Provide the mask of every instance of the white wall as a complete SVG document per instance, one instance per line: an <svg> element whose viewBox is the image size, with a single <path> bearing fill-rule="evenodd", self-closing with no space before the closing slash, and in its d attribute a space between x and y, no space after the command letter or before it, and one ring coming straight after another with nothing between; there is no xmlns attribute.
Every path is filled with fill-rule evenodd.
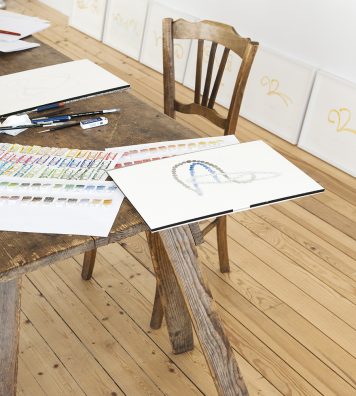
<svg viewBox="0 0 356 396"><path fill-rule="evenodd" d="M51 7L52 7L61 12L64 14L69 16L71 12L73 1L74 0L39 0L43 3Z"/></svg>
<svg viewBox="0 0 356 396"><path fill-rule="evenodd" d="M224 22L234 26L239 33L287 55L298 58L306 62L350 80L356 82L356 0L350 0L159 0L162 3L202 19L209 19ZM70 13L72 0L40 0L66 13Z"/></svg>

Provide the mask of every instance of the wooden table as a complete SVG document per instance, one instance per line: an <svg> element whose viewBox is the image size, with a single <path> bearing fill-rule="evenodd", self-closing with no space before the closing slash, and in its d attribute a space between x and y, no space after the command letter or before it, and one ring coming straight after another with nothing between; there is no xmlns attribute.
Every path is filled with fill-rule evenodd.
<svg viewBox="0 0 356 396"><path fill-rule="evenodd" d="M230 345L214 307L214 303L209 289L204 280L197 259L197 252L189 226L183 226L151 235L150 242L156 248L167 252L156 258L155 270L157 277L173 352L182 353L193 348L193 325L220 395L248 395L247 389L241 376ZM85 236L54 235L31 233L0 232L0 396L16 395L16 388L21 282L21 275L41 267L125 238L147 230L147 226L129 202L125 200L117 216L109 236L105 238ZM56 133L38 134L33 130L29 130L16 137L0 134L0 142L16 142L20 144L66 147L85 149L103 149L109 147L197 137L194 133L186 129L174 120L146 105L128 92L121 92L87 99L71 104L71 111L76 112L117 107L121 108L121 113L111 114L108 126L85 131L76 126ZM0 55L0 75L68 61L66 57L45 44L39 48L25 52Z"/></svg>

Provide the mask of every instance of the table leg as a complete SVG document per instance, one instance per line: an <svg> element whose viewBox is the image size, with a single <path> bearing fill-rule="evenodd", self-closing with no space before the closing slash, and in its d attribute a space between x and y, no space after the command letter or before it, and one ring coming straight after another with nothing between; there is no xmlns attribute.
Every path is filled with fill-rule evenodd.
<svg viewBox="0 0 356 396"><path fill-rule="evenodd" d="M162 241L158 233L153 233L147 232L146 234L150 249L151 256L156 276L158 293L156 291L156 299L155 303L159 303L157 319L156 317L157 325L153 323L153 327L160 327L160 322L163 314L159 312L162 308L165 316L173 353L178 354L192 350L194 346L193 338L193 334L190 316L180 289L166 253L163 246Z"/></svg>
<svg viewBox="0 0 356 396"><path fill-rule="evenodd" d="M20 312L20 299L21 277L7 282L0 282L0 396L13 396L16 394L17 374L18 344L19 340Z"/></svg>
<svg viewBox="0 0 356 396"><path fill-rule="evenodd" d="M83 280L89 280L91 279L95 263L97 249L92 249L94 250L87 251L85 252L84 257L82 271L81 275Z"/></svg>
<svg viewBox="0 0 356 396"><path fill-rule="evenodd" d="M231 347L221 322L214 308L214 302L210 290L205 282L197 261L197 251L188 225L180 227L160 232L161 240L174 272L190 313L191 318L198 338L214 380L219 395L230 396L247 396L248 392L240 372Z"/></svg>

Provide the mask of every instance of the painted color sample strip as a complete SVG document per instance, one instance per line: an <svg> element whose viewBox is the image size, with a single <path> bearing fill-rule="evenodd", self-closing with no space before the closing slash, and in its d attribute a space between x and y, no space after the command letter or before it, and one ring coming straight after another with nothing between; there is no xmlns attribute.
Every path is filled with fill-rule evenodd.
<svg viewBox="0 0 356 396"><path fill-rule="evenodd" d="M171 157L188 153L226 146L239 143L235 135L229 135L227 136L215 137L191 139L180 140L151 143L113 148L105 149L108 151L120 154L121 156L117 161L115 168L120 168L143 163Z"/></svg>
<svg viewBox="0 0 356 396"><path fill-rule="evenodd" d="M113 182L99 181L84 182L80 181L67 181L47 179L21 179L14 177L0 177L0 230L7 231L32 232L81 235L104 236L108 235L118 212L124 197L121 192Z"/></svg>
<svg viewBox="0 0 356 396"><path fill-rule="evenodd" d="M75 179L73 180L105 180L107 177L107 169L114 168L120 156L120 154L93 150L84 150L52 147L30 146L24 146L17 144L0 143L0 176L28 178Z"/></svg>

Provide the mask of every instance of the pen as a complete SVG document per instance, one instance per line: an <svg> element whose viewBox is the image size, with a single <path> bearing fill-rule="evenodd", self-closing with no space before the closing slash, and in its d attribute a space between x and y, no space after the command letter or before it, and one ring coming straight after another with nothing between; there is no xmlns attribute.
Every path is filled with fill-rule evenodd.
<svg viewBox="0 0 356 396"><path fill-rule="evenodd" d="M65 125L56 126L52 128L44 130L39 131L36 133L43 133L50 132L66 128L73 126L79 125L80 124L79 120L78 122L66 123L63 124Z"/></svg>
<svg viewBox="0 0 356 396"><path fill-rule="evenodd" d="M51 123L61 121L68 121L72 119L73 118L85 116L104 114L118 112L121 110L119 109L110 109L108 110L103 110L87 112L76 113L74 114L61 115L53 117L38 117L31 119L31 123L32 122L36 124L41 123Z"/></svg>
<svg viewBox="0 0 356 396"><path fill-rule="evenodd" d="M9 31L3 30L0 29L0 33L3 34L18 36L21 36L21 33Z"/></svg>
<svg viewBox="0 0 356 396"><path fill-rule="evenodd" d="M54 109L66 106L64 102L56 102L58 103L54 103L41 106L37 107L38 108L34 111L41 112L42 112L47 110Z"/></svg>

